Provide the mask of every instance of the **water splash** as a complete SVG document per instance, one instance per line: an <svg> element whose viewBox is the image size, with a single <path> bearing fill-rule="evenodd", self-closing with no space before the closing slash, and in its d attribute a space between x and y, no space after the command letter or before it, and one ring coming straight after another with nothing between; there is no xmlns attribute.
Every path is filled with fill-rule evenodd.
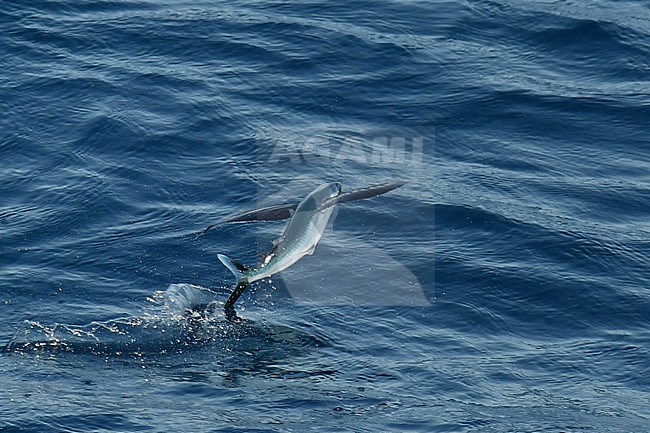
<svg viewBox="0 0 650 433"><path fill-rule="evenodd" d="M240 324L227 321L215 300L215 291L191 284L173 284L163 291L157 291L148 299L151 303L139 317L130 315L99 321L94 321L84 325L55 324L49 325L30 320L23 323L8 343L2 348L2 352L21 353L42 352L83 354L106 357L118 357L126 359L149 359L188 353L207 346L216 353L263 351L267 350L285 352L291 348L301 350L306 348L327 345L323 341L292 328L243 320Z"/></svg>

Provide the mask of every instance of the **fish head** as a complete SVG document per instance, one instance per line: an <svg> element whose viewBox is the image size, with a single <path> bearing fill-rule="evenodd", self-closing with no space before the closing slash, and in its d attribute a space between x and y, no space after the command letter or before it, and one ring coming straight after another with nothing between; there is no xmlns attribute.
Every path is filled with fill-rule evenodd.
<svg viewBox="0 0 650 433"><path fill-rule="evenodd" d="M320 186L311 192L298 206L296 212L315 212L327 201L337 197L342 191L341 183L335 182L334 183L326 184Z"/></svg>
<svg viewBox="0 0 650 433"><path fill-rule="evenodd" d="M317 200L322 201L332 198L336 197L341 194L342 190L342 184L338 182L331 183L322 185L314 190L309 196L313 197Z"/></svg>

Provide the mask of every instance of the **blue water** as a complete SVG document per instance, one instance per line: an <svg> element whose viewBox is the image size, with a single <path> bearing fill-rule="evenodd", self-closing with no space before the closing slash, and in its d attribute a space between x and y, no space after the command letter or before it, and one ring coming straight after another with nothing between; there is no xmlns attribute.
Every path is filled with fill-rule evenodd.
<svg viewBox="0 0 650 433"><path fill-rule="evenodd" d="M80 1L4 1L0 11L0 426L1 432L254 432L346 431L491 432L647 432L650 425L650 260L650 7L642 1L625 1L297 2ZM315 254L246 292L237 305L243 323L228 322L220 311L200 311L204 303L225 301L235 279L214 257L221 252L253 266L285 226L280 222L231 225L196 238L195 233L230 214L260 206L295 201L323 182L341 181L346 192L399 179L409 180L405 186L375 199L340 205Z"/></svg>

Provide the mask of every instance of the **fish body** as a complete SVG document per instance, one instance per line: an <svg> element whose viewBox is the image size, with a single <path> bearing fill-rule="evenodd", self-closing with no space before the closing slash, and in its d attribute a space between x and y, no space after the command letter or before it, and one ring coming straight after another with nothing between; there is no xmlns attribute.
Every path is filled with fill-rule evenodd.
<svg viewBox="0 0 650 433"><path fill-rule="evenodd" d="M282 235L274 242L272 250L265 256L257 267L253 269L249 269L222 254L218 255L219 260L237 277L237 285L224 305L224 309L229 316L234 315L233 307L235 303L250 283L269 277L286 269L306 255L312 254L326 227L334 210L336 202L332 201L341 194L341 183L332 183L318 187L313 191L298 204Z"/></svg>

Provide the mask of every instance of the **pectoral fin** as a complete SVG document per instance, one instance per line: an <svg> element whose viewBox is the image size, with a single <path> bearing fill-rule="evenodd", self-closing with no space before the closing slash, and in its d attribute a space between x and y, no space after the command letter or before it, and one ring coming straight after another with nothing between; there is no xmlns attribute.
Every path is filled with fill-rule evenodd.
<svg viewBox="0 0 650 433"><path fill-rule="evenodd" d="M346 193L330 199L326 201L320 206L319 210L323 210L340 203L371 198L387 193L406 184L406 181L398 181L395 182L384 184Z"/></svg>
<svg viewBox="0 0 650 433"><path fill-rule="evenodd" d="M277 221L291 218L299 204L284 204L259 209L251 210L228 217L217 223L209 226L204 230L196 235L197 238L205 234L214 227L232 223L239 223L269 221ZM340 203L371 198L384 194L402 186L407 182L398 180L397 182L388 183L342 194L325 201L318 210L323 210Z"/></svg>
<svg viewBox="0 0 650 433"><path fill-rule="evenodd" d="M197 238L205 234L213 228L223 225L233 223L259 222L268 221L277 221L287 219L291 217L295 211L297 204L287 204L246 211L224 219L217 223L210 225L204 230L196 235Z"/></svg>

